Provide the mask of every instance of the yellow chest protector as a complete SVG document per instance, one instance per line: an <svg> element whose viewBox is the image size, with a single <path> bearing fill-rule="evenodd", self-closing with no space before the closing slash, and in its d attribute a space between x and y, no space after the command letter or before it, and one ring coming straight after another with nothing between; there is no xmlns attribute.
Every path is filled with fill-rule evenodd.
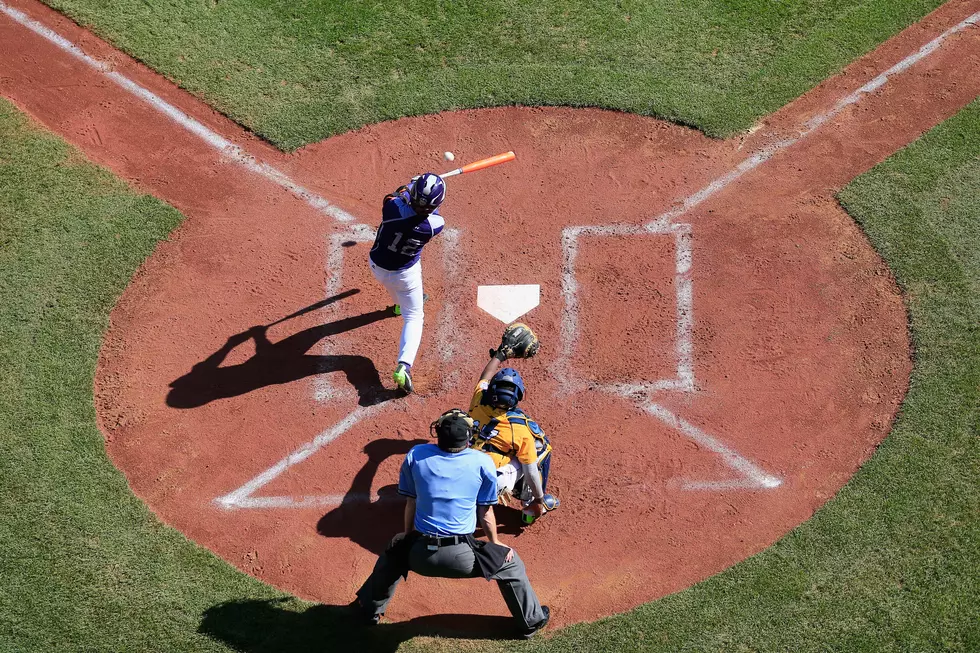
<svg viewBox="0 0 980 653"><path fill-rule="evenodd" d="M523 464L533 464L551 450L550 443L536 422L532 420L520 409L499 409L482 403L482 389L478 389L474 396L469 415L479 423L479 429L472 448L483 451L491 456L497 468L504 466L514 458Z"/></svg>

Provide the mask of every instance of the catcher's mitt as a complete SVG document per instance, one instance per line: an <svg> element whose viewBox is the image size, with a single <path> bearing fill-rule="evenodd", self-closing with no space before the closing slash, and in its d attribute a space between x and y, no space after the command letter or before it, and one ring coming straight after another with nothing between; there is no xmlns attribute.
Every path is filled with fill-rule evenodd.
<svg viewBox="0 0 980 653"><path fill-rule="evenodd" d="M490 349L490 356L502 361L511 358L530 358L536 354L540 345L538 338L529 326L522 323L514 323L505 329L499 346L496 350Z"/></svg>

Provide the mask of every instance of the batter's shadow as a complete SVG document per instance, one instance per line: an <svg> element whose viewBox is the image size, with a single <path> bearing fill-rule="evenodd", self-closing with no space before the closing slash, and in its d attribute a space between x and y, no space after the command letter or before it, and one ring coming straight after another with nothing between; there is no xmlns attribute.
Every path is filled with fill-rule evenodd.
<svg viewBox="0 0 980 653"><path fill-rule="evenodd" d="M213 606L203 613L198 633L246 653L294 653L350 650L388 652L397 651L401 643L418 636L433 636L458 639L502 639L514 632L513 619L509 617L468 614L449 614L420 617L408 621L374 626L362 626L355 618L355 614L348 606L316 605L302 611L290 609L291 599L232 600Z"/></svg>
<svg viewBox="0 0 980 653"><path fill-rule="evenodd" d="M387 485L379 489L377 500L372 501L371 488L380 465L390 456L404 456L413 446L426 443L426 439L406 440L383 438L368 442L363 449L369 459L355 475L347 492L339 505L321 517L317 524L317 532L326 538L346 538L372 553L380 555L395 534L403 530L403 519L405 498L397 493L397 484Z"/></svg>
<svg viewBox="0 0 980 653"><path fill-rule="evenodd" d="M216 400L238 396L271 385L290 383L312 375L341 371L358 393L360 406L372 406L403 395L401 391L384 388L372 359L358 355L312 355L305 353L322 339L365 326L395 316L389 307L305 329L274 343L267 338L267 329L274 325L359 292L355 288L307 307L269 325L259 325L231 336L220 349L192 367L191 371L170 383L166 405L181 409L197 408ZM255 341L255 354L242 364L222 366L223 362L234 349L250 339Z"/></svg>

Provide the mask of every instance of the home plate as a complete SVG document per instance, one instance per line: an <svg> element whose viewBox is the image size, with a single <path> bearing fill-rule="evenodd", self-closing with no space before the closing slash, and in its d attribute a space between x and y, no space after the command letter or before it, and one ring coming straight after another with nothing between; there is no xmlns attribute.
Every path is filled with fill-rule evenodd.
<svg viewBox="0 0 980 653"><path fill-rule="evenodd" d="M507 325L537 306L540 301L540 286L536 284L528 284L524 285L506 285L478 286L477 306Z"/></svg>

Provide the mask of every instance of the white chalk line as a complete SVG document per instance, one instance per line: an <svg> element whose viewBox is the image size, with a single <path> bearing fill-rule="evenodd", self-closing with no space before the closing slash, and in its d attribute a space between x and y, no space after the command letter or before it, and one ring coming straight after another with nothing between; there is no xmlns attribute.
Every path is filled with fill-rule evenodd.
<svg viewBox="0 0 980 653"><path fill-rule="evenodd" d="M743 475L743 480L717 481L701 481L685 480L683 486L687 489L698 489L775 488L783 484L780 478L770 475L718 439L708 434L660 405L651 402L644 405L644 410L685 435L698 444L719 455L729 467Z"/></svg>
<svg viewBox="0 0 980 653"><path fill-rule="evenodd" d="M563 230L562 239L564 266L562 276L562 295L565 301L565 308L560 329L561 351L571 352L577 340L578 320L578 284L575 272L575 263L578 253L579 240L581 236L627 236L668 235L674 237L675 249L675 314L676 320L675 343L676 370L674 378L657 380L639 384L615 384L592 386L619 394L638 394L644 388L681 390L691 392L695 387L693 360L693 283L691 277L693 255L690 225L655 222L643 226L627 225L583 226L568 227ZM559 369L555 370L560 378L574 379L580 389L586 385L586 381L567 369Z"/></svg>
<svg viewBox="0 0 980 653"><path fill-rule="evenodd" d="M437 339L442 364L448 364L460 354L462 340L458 335L456 321L456 304L450 299L461 297L463 289L460 282L462 273L461 257L459 244L462 233L459 228L446 228L440 235L445 285L445 298L442 303L437 331ZM462 372L459 366L454 366L449 373L443 375L440 387L443 393L458 385Z"/></svg>
<svg viewBox="0 0 980 653"><path fill-rule="evenodd" d="M356 408L346 417L317 435L313 440L301 446L273 465L234 491L213 500L215 504L226 509L249 508L280 508L337 505L342 502L344 495L313 497L272 496L252 497L257 491L280 476L288 469L302 462L341 436L359 422L384 408L385 403L372 406Z"/></svg>
<svg viewBox="0 0 980 653"><path fill-rule="evenodd" d="M373 242L376 233L374 229L362 224L356 224L348 231L336 232L327 236L326 276L325 297L333 297L341 292L343 281L343 272L344 256L346 248L343 243L352 242L358 243ZM320 404L340 399L350 398L355 394L352 388L345 386L347 392L336 390L330 374L319 374L314 377L313 384L313 399ZM330 339L326 339L318 345L320 355L329 355L336 352L332 351Z"/></svg>
<svg viewBox="0 0 980 653"><path fill-rule="evenodd" d="M149 90L113 69L111 65L87 54L66 38L20 11L0 1L0 10L13 20L100 73L206 143L227 159L279 186L306 203L316 211L350 227L349 233L330 235L331 248L328 254L328 297L337 294L341 285L342 259L342 242L349 240L364 242L374 239L374 229L368 225L356 223L354 216L298 183L281 170L265 162L261 162L241 148ZM355 423L375 411L376 407L363 408L359 407L343 419L238 489L213 501L225 508L333 505L340 503L341 497L252 497L256 491L279 476L288 468L304 460L347 430ZM325 401L336 397L327 374L314 377L314 396L317 401Z"/></svg>
<svg viewBox="0 0 980 653"><path fill-rule="evenodd" d="M282 171L267 163L259 161L236 145L152 92L113 69L111 65L87 54L76 45L56 32L0 0L0 10L10 18L103 75L207 143L221 155L288 191L320 213L342 223L354 223L354 216L296 182Z"/></svg>
<svg viewBox="0 0 980 653"><path fill-rule="evenodd" d="M566 304L560 327L560 338L565 352L572 351L577 341L578 329L578 285L574 272L580 236L619 236L664 233L673 226L683 226L683 245L676 248L677 319L675 349L678 362L677 378L636 383L596 384L591 387L601 391L637 400L642 408L693 440L720 455L729 467L743 475L744 480L726 481L684 481L685 489L708 489L773 488L781 485L781 480L767 474L731 448L665 409L649 400L650 395L663 391L693 392L695 388L693 361L693 282L689 274L692 261L692 233L690 225L674 225L674 221L781 152L801 141L863 97L883 87L892 76L905 71L937 50L946 39L968 27L980 25L980 11L950 28L837 102L832 108L809 119L797 136L777 141L751 154L732 169L643 225L595 225L566 227L561 236L564 261L561 291ZM569 368L555 367L561 378L576 379ZM581 390L585 384L577 379L574 390Z"/></svg>
<svg viewBox="0 0 980 653"><path fill-rule="evenodd" d="M227 509L299 509L336 507L344 503L354 503L361 504L379 501L385 501L387 497L365 493L349 493L347 494L327 495L279 496L251 496L243 498L233 505L220 505Z"/></svg>
<svg viewBox="0 0 980 653"><path fill-rule="evenodd" d="M634 400L644 410L710 451L719 455L724 463L741 477L717 481L682 479L681 488L687 490L733 490L772 489L780 486L782 482L779 478L768 474L747 458L715 438L651 400L651 395L663 391L691 393L696 389L693 360L693 282L691 276L693 264L692 233L691 225L657 220L642 226L628 225L585 226L565 228L563 234L565 269L563 275L563 293L566 298L566 311L571 312L572 329L566 329L562 334L573 333L577 321L577 283L574 266L580 236L616 237L666 234L673 235L675 244L675 317L676 321L674 349L676 361L675 378L636 383L592 384L593 389ZM573 344L565 341L565 351L570 351Z"/></svg>
<svg viewBox="0 0 980 653"><path fill-rule="evenodd" d="M327 274L326 297L331 297L341 292L345 249L343 242L374 242L377 230L369 228L331 234L328 240L326 270ZM449 227L444 229L440 235L443 252L443 263L447 288L447 296L452 296L456 289L454 281L458 276L460 267L457 249L461 233L461 229ZM452 322L455 316L454 305L447 301L441 310L437 336L442 362L448 362L459 349L457 345L458 339L454 337L454 326ZM314 399L320 403L330 401L338 397L333 388L333 384L329 376L319 376L315 379ZM326 354L333 353L328 350L329 344L325 342L321 351ZM442 385L444 390L450 384L447 376Z"/></svg>
<svg viewBox="0 0 980 653"><path fill-rule="evenodd" d="M318 450L332 442L355 423L367 415L364 408L358 408L351 415L362 412L352 423L349 416L321 433L311 442L304 445L236 490L214 501L225 509L314 508L331 507L345 503L368 503L379 498L365 493L291 496L255 496L256 492L293 466L302 462ZM354 231L335 233L330 236L328 250L326 296L330 297L340 293L343 281L344 242L373 242L375 231L358 229ZM458 243L462 230L447 227L441 235L447 284L458 277L459 267ZM443 308L443 317L440 321L437 338L440 343L443 362L450 360L458 347L452 318L451 303L447 302ZM318 375L315 380L314 399L319 402L338 400L342 394L334 390L328 375ZM372 407L371 413L380 412L382 405ZM329 351L328 344L324 342L324 350ZM454 373L457 378L460 372Z"/></svg>
<svg viewBox="0 0 980 653"><path fill-rule="evenodd" d="M980 26L980 12L977 12L942 33L917 50L837 102L830 110L819 114L804 123L804 128L797 136L778 141L757 151L741 162L730 172L714 180L698 191L681 201L679 205L659 215L648 223L648 227L664 222L671 222L702 203L772 157L804 139L850 106L856 103L863 97L883 87L891 77L905 71L934 52L951 36L971 26Z"/></svg>

